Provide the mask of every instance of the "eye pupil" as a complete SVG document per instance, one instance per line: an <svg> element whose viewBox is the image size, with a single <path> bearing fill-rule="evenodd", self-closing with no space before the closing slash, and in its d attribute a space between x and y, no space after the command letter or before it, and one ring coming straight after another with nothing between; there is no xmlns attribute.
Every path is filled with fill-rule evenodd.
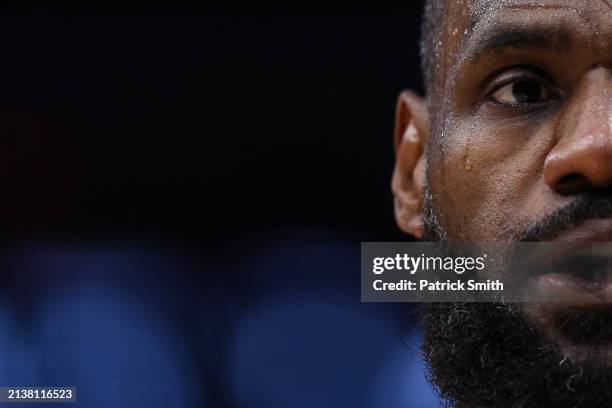
<svg viewBox="0 0 612 408"><path fill-rule="evenodd" d="M535 103L541 101L541 86L537 82L531 81L521 81L513 84L512 88L512 92L513 96L518 103Z"/></svg>

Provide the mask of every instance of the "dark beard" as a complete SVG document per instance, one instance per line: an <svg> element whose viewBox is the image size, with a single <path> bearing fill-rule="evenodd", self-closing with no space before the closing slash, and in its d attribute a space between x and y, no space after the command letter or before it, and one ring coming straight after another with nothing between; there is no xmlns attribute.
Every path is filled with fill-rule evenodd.
<svg viewBox="0 0 612 408"><path fill-rule="evenodd" d="M587 358L578 364L565 359L550 341L545 341L538 331L528 323L521 311L514 306L489 303L431 303L422 305L424 335L423 350L425 358L429 365L429 381L439 388L441 396L449 405L463 408L484 407L502 408L507 407L564 407L612 407L612 368L606 367L596 358ZM592 312L580 326L595 327L599 324L597 314ZM566 316L571 322L582 316L578 311L576 315Z"/></svg>
<svg viewBox="0 0 612 408"><path fill-rule="evenodd" d="M612 407L612 367L606 365L596 351L576 362L564 357L554 341L545 338L538 329L531 325L519 305L492 303L429 303L422 305L424 337L422 349L429 368L429 381L439 389L442 398L451 406L462 408L486 407L497 408L537 407L541 408ZM604 348L612 347L612 313L611 309L585 310L569 309L559 311L554 317L557 334L569 343L597 350L598 345ZM603 206L599 197L588 196L577 204L550 216L517 239L534 240L540 235L566 227L598 209L608 215L612 205ZM448 238L439 224L430 192L426 189L424 202L425 212L424 242L448 242Z"/></svg>

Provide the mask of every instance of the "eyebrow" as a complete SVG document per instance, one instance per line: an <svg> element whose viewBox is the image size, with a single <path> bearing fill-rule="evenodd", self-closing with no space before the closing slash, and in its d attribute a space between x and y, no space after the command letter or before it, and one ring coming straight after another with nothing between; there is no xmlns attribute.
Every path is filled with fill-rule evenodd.
<svg viewBox="0 0 612 408"><path fill-rule="evenodd" d="M500 54L510 49L529 50L546 50L558 52L570 51L572 47L571 35L566 28L557 26L546 26L524 27L502 23L490 25L484 34L478 34L472 31L464 40L464 45L462 48L466 56L468 61L473 63L478 61L484 57L493 54Z"/></svg>

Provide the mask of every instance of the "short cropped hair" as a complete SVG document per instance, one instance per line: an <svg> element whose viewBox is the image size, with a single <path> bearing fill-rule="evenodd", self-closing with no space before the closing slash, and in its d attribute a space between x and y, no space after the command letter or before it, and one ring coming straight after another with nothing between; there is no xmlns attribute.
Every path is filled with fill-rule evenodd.
<svg viewBox="0 0 612 408"><path fill-rule="evenodd" d="M438 59L437 49L441 40L439 35L442 31L441 27L443 23L444 13L444 0L425 0L421 24L420 41L420 49L421 67L424 86L427 96L430 96L436 69L439 63Z"/></svg>

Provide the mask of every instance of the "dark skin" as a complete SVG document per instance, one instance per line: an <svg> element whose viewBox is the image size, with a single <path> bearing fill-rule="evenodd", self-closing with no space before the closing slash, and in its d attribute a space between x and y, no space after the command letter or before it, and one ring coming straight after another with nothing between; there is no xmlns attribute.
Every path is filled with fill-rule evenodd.
<svg viewBox="0 0 612 408"><path fill-rule="evenodd" d="M434 76L429 102L410 91L403 92L398 99L395 134L396 162L392 183L398 225L406 232L420 238L424 229L423 196L428 185L438 223L446 237L453 241L516 241L535 224L589 192L612 190L612 17L612 6L605 0L590 1L518 1L479 2L475 1L447 2L438 61L441 65ZM612 218L587 219L574 226L537 235L537 241L612 241ZM590 351L561 338L550 321L552 311L564 304L524 307L529 319L568 354L579 360ZM596 299L568 299L566 304L588 307L612 307L611 301ZM603 353L612 361L612 350Z"/></svg>

